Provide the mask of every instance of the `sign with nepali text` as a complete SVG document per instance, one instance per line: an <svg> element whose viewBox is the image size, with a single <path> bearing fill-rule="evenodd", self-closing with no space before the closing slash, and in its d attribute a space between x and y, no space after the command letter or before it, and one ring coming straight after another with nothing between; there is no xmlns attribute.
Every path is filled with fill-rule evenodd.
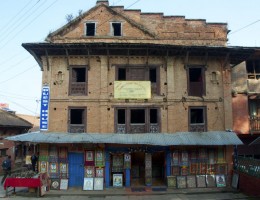
<svg viewBox="0 0 260 200"><path fill-rule="evenodd" d="M151 97L151 82L149 81L115 81L114 84L114 98L119 99L150 99Z"/></svg>
<svg viewBox="0 0 260 200"><path fill-rule="evenodd" d="M49 104L49 94L50 96L49 86L44 86L42 89L41 105L40 118L40 130L42 130L47 131L48 129L48 120Z"/></svg>

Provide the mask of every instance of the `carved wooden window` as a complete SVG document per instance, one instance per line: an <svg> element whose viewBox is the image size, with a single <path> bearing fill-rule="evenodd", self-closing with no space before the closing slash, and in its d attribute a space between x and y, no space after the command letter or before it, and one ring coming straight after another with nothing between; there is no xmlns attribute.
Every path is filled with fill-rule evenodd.
<svg viewBox="0 0 260 200"><path fill-rule="evenodd" d="M81 133L86 132L86 124L85 126L86 118L86 109L84 108L80 108L72 107L74 108L69 108L69 114L68 118L69 118L68 128L68 132L73 133Z"/></svg>
<svg viewBox="0 0 260 200"><path fill-rule="evenodd" d="M87 22L86 25L86 30L85 28L86 32L86 36L95 36L96 34L96 23L94 22Z"/></svg>
<svg viewBox="0 0 260 200"><path fill-rule="evenodd" d="M115 125L117 134L118 133L159 133L160 129L159 118L159 109L157 108L144 108L134 107L132 108L117 108L116 111L115 115L116 119L116 123Z"/></svg>
<svg viewBox="0 0 260 200"><path fill-rule="evenodd" d="M148 81L148 79L151 83L151 88L152 94L157 94L159 95L159 71L159 67L153 66L148 67L144 66L124 66L120 67L117 67L116 74L116 80L120 80L135 81Z"/></svg>
<svg viewBox="0 0 260 200"><path fill-rule="evenodd" d="M194 132L203 132L207 131L206 116L206 107L189 107L189 131Z"/></svg>
<svg viewBox="0 0 260 200"><path fill-rule="evenodd" d="M85 66L71 66L70 69L70 78L69 85L70 83L69 90L69 94L72 95L87 95L87 67Z"/></svg>
<svg viewBox="0 0 260 200"><path fill-rule="evenodd" d="M187 67L188 85L188 95L191 96L197 96L201 97L206 94L205 91L205 71L204 67L196 66L189 66Z"/></svg>

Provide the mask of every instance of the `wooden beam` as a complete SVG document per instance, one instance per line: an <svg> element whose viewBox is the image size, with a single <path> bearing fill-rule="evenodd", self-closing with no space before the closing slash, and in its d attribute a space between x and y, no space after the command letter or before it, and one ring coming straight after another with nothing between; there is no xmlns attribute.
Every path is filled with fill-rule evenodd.
<svg viewBox="0 0 260 200"><path fill-rule="evenodd" d="M70 63L69 62L69 54L67 49L65 49L66 55L67 66L67 70L69 70Z"/></svg>
<svg viewBox="0 0 260 200"><path fill-rule="evenodd" d="M47 69L49 72L49 58L47 49L45 49L45 52L47 64Z"/></svg>

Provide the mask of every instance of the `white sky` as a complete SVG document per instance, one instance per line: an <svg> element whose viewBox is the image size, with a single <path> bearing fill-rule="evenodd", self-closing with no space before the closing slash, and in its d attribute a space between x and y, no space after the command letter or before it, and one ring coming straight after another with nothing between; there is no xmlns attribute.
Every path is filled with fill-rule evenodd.
<svg viewBox="0 0 260 200"><path fill-rule="evenodd" d="M39 42L43 42L48 33L54 31L62 26L66 23L66 14L72 14L77 17L79 10L86 11L95 6L97 0L7 0L0 0L0 98L0 103L9 103L9 108L21 114L39 115L40 102L39 104L41 93L41 73L40 68L34 59L25 49L21 47L21 43ZM228 46L260 46L260 0L154 0L110 0L110 5L120 5L125 7L125 9L140 9L144 12L160 12L166 15L179 15L184 16L188 19L205 19L209 22L222 22L227 23L230 30Z"/></svg>

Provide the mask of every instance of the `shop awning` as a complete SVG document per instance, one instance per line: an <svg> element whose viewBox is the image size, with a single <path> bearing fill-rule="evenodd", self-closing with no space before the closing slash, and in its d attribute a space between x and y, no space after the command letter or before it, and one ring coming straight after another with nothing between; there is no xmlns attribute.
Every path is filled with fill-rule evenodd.
<svg viewBox="0 0 260 200"><path fill-rule="evenodd" d="M4 138L8 140L24 142L61 144L64 143L89 143L96 144L100 143L109 144L129 144L152 145L164 146L181 145L242 145L242 142L234 132L218 131L212 131L208 132L188 132L166 133L153 133L131 134L104 133L70 133L48 132L33 132Z"/></svg>

